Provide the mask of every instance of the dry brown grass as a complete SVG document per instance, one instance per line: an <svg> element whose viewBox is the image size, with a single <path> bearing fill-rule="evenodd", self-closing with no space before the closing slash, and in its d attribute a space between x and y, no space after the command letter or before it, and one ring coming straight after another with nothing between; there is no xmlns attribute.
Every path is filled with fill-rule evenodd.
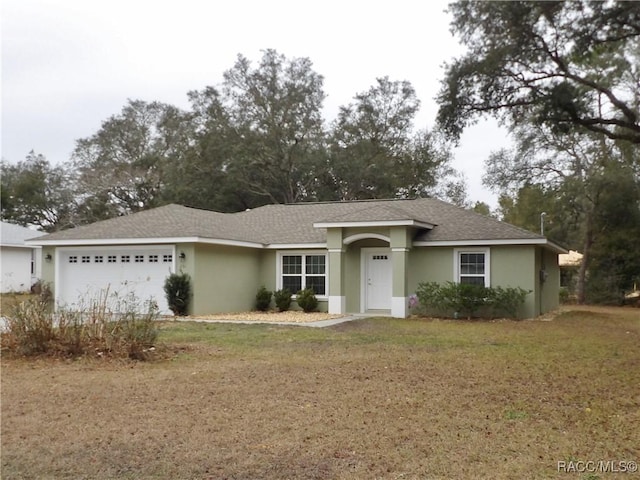
<svg viewBox="0 0 640 480"><path fill-rule="evenodd" d="M36 295L29 293L4 293L0 295L0 315L4 314L5 315L11 313L14 308L19 304L30 300L36 298Z"/></svg>
<svg viewBox="0 0 640 480"><path fill-rule="evenodd" d="M252 325L166 323L160 337L186 350L169 361L151 363L35 360L2 360L2 479L373 479L409 479L490 478L494 479L599 478L634 478L627 474L588 475L557 473L557 461L639 460L640 391L639 380L640 311L619 309L605 311L567 310L551 321L489 322L375 319L352 322L327 329Z"/></svg>

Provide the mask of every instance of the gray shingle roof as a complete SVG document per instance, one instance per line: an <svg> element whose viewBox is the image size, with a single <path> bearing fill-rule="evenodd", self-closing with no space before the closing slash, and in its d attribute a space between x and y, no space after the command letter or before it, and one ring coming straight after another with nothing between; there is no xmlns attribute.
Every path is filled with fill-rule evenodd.
<svg viewBox="0 0 640 480"><path fill-rule="evenodd" d="M312 227L314 223L387 221L400 220L412 220L436 225L432 230L423 230L417 235L416 240L428 242L470 240L517 240L544 239L542 236L456 206L435 199L424 198L409 200L377 200L353 202L304 203L280 205L268 205L247 211L229 214L191 208L173 204L48 235L39 239L43 241L90 240L137 239L150 239L191 237L270 244L326 243L326 229Z"/></svg>
<svg viewBox="0 0 640 480"><path fill-rule="evenodd" d="M318 223L334 223L363 222L386 221L399 221L416 220L425 223L431 223L427 219L418 217L415 213L411 213L402 208L399 208L393 205L380 204L376 202L375 204L364 203L346 213L332 216L318 221Z"/></svg>

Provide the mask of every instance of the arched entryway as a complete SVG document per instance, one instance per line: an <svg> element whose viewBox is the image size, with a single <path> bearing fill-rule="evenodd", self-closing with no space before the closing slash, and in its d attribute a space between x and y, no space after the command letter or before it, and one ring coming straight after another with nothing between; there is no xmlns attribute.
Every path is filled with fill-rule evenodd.
<svg viewBox="0 0 640 480"><path fill-rule="evenodd" d="M329 312L334 313L358 312L363 313L386 314L402 318L407 317L407 261L413 235L414 226L401 220L389 220L380 222L356 221L348 221L314 224L319 228L327 228L327 246L329 258Z"/></svg>

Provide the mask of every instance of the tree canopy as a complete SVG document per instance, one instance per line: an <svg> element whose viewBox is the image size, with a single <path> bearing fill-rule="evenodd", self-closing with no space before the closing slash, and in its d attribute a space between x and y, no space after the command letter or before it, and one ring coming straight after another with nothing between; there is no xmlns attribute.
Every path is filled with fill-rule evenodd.
<svg viewBox="0 0 640 480"><path fill-rule="evenodd" d="M535 231L541 216L545 212L546 234L583 254L576 290L578 302L622 298L621 293L640 273L640 259L635 255L637 232L640 215L640 160L637 146L640 141L640 4L634 2L581 0L573 2L516 1L512 2L456 2L448 7L453 15L452 28L469 50L448 65L439 96L438 124L454 138L458 138L465 126L486 114L495 116L508 126L516 148L494 152L487 161L484 184L500 194L500 209L505 220ZM623 211L627 220L620 220ZM607 258L615 253L618 259Z"/></svg>
<svg viewBox="0 0 640 480"><path fill-rule="evenodd" d="M532 122L549 126L560 132L589 131L636 144L640 143L640 2L579 0L575 1L528 1L494 2L462 1L449 4L449 11L453 16L452 31L468 49L465 54L446 65L445 74L437 100L439 104L438 123L453 138L458 139L465 127L484 114L491 114L510 125Z"/></svg>
<svg viewBox="0 0 640 480"><path fill-rule="evenodd" d="M486 172L483 178L485 185L501 194L500 203L504 220L535 231L542 212L546 213L546 235L582 253L583 258L577 280L576 292L578 301L593 300L588 298L587 271L592 287L598 278L608 280L612 298L629 287L634 277L629 272L635 269L636 278L640 277L640 257L635 256L637 236L627 234L640 229L640 161L636 148L628 149L629 142L614 142L599 134L560 134L542 125L524 125L514 130L517 146L512 150L495 151L486 162ZM626 249L625 264L606 261L607 249L605 245L613 245L620 252ZM625 274L616 270L624 268Z"/></svg>
<svg viewBox="0 0 640 480"><path fill-rule="evenodd" d="M165 180L164 171L169 163L181 161L181 157L189 143L190 133L188 129L186 114L175 107L158 102L146 102L138 100L129 100L120 113L104 121L98 132L88 138L77 140L73 156L73 170L77 177L78 202L88 215L86 221L92 221L133 212L157 206Z"/></svg>
<svg viewBox="0 0 640 480"><path fill-rule="evenodd" d="M0 165L1 172L1 186L0 216L3 220L23 226L34 225L47 232L74 226L73 212L74 208L74 197L72 187L72 181L67 170L62 166L52 166L44 156L31 151L24 160L12 165L3 161Z"/></svg>
<svg viewBox="0 0 640 480"><path fill-rule="evenodd" d="M230 135L234 142L232 168L243 188L256 195L263 196L268 203L290 203L304 200L313 195L314 187L322 163L318 154L323 140L323 126L322 107L325 96L323 89L323 77L313 70L311 61L307 58L288 58L270 49L265 51L259 65L254 68L246 57L239 55L234 66L225 72L222 87L222 100L228 116Z"/></svg>
<svg viewBox="0 0 640 480"><path fill-rule="evenodd" d="M335 185L336 200L348 200L423 196L432 193L440 178L448 174L449 153L435 133L424 130L415 132L413 125L420 103L410 82L392 81L387 77L378 78L376 84L367 91L356 95L353 103L341 108L330 135L330 167L331 177Z"/></svg>
<svg viewBox="0 0 640 480"><path fill-rule="evenodd" d="M617 295L633 281L639 280L640 258L636 245L640 227L640 107L640 3L584 0L572 2L459 2L451 4L452 28L469 50L446 66L440 96L436 130L416 129L414 123L421 104L411 82L381 77L340 108L336 119L328 123L323 116L324 80L308 58L288 58L273 50L265 50L256 64L240 54L218 84L187 93L191 107L183 110L164 103L131 100L92 135L78 140L71 161L54 167L44 157L33 152L15 166L2 161L2 219L52 231L170 203L231 212L273 203L435 196L483 214L495 214L487 204L468 202L465 177L451 167L451 140L458 140L463 129L483 114L494 115L507 125L516 142L514 149L494 152L486 163L484 183L500 195L499 212L506 221L537 232L541 214L545 212L545 235L585 254L580 275L579 296L602 300L613 291Z"/></svg>
<svg viewBox="0 0 640 480"><path fill-rule="evenodd" d="M421 105L410 82L378 78L370 89L355 95L352 103L340 108L339 118L329 124L323 116L324 80L308 58L288 58L274 50L265 50L257 63L240 54L218 84L187 93L191 107L184 110L157 101L129 100L119 112L106 119L93 135L77 140L71 161L54 168L42 157L38 168L47 172L41 176L26 175L34 170L34 158L7 171L3 179L3 217L54 229L91 222L171 203L175 203L226 212L238 211L271 203L424 196L455 192L457 201L465 202L464 183L451 167L448 144L437 133L414 129L414 119ZM53 185L65 186L58 194L67 196L66 208L56 203L56 216L64 214L65 222L57 218L39 221L33 212L16 214L17 197L11 193L23 184L40 191ZM24 196L24 205L29 204L34 211L45 207L35 198Z"/></svg>

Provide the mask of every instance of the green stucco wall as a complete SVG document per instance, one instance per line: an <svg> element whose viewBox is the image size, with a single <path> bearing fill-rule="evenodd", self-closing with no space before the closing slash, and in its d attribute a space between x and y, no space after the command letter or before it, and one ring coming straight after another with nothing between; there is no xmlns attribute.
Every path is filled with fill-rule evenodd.
<svg viewBox="0 0 640 480"><path fill-rule="evenodd" d="M558 307L559 271L557 263L557 254L545 249L533 246L491 246L490 251L490 278L492 287L519 287L532 292L527 295L525 302L519 314L519 318L530 318ZM411 250L408 262L408 293L414 293L419 283L432 281L440 283L448 281L454 281L454 248L446 247L415 247ZM539 274L543 252L548 276L547 280L540 289Z"/></svg>
<svg viewBox="0 0 640 480"><path fill-rule="evenodd" d="M434 282L443 283L449 281L453 281L453 249L449 247L415 247L409 252L408 271L408 294L414 294L420 282Z"/></svg>
<svg viewBox="0 0 640 480"><path fill-rule="evenodd" d="M412 239L413 229L402 226L395 227L391 227L389 230L389 234L391 241L391 247L396 248L411 248L412 244Z"/></svg>
<svg viewBox="0 0 640 480"><path fill-rule="evenodd" d="M342 237L345 239L353 235L360 234L375 234L382 235L389 238L390 232L389 227L368 227L364 228L360 227L348 227L343 229ZM385 243L386 247L389 245Z"/></svg>
<svg viewBox="0 0 640 480"><path fill-rule="evenodd" d="M43 284L48 285L53 293L55 299L55 263L56 259L55 252L55 247L48 247L44 246L40 253L42 255L41 260L41 277ZM51 255L51 261L46 261L45 258L47 254Z"/></svg>
<svg viewBox="0 0 640 480"><path fill-rule="evenodd" d="M540 309L539 314L543 314L559 307L560 271L558 263L558 255L548 250L539 249L541 252L541 257L542 263L541 267L546 273L546 280L542 283L540 291Z"/></svg>
<svg viewBox="0 0 640 480"><path fill-rule="evenodd" d="M392 251L392 273L393 277L392 284L392 297L405 297L409 294L407 292L408 282L408 276L407 267L409 263L409 251Z"/></svg>
<svg viewBox="0 0 640 480"><path fill-rule="evenodd" d="M491 250L491 287L519 287L532 292L527 295L524 305L519 313L519 318L530 318L537 315L536 291L538 287L537 279L538 275L535 264L536 254L537 247L532 246L493 246Z"/></svg>
<svg viewBox="0 0 640 480"><path fill-rule="evenodd" d="M248 311L254 309L255 295L260 285L261 252L255 249L225 246L197 244L199 245L178 245L178 251L184 250L187 256L186 263L191 258L192 262L185 265L185 271L192 276L193 295L190 313L197 315L238 311Z"/></svg>
<svg viewBox="0 0 640 480"><path fill-rule="evenodd" d="M276 290L277 260L277 252L274 250L264 250L260 252L260 286L264 285L267 290L272 291Z"/></svg>
<svg viewBox="0 0 640 480"><path fill-rule="evenodd" d="M336 251L328 252L328 271L329 275L328 282L328 294L331 296L341 296L343 291L344 283L344 275L345 269L343 268L344 256L344 252Z"/></svg>

